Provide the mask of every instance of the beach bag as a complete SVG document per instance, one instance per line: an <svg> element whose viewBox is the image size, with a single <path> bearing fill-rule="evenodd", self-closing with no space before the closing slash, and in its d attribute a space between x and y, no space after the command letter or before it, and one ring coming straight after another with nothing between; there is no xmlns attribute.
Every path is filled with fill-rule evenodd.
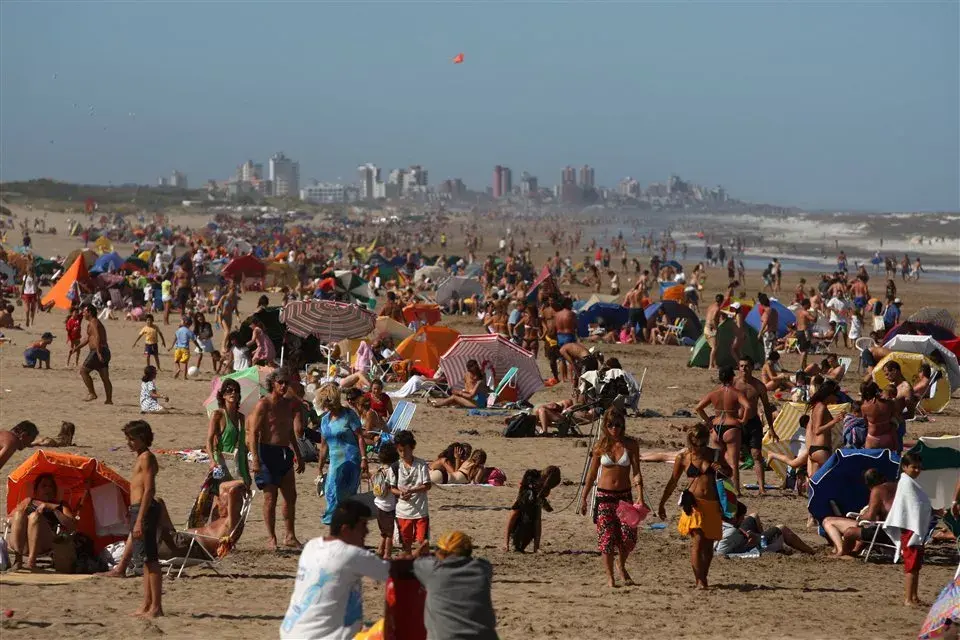
<svg viewBox="0 0 960 640"><path fill-rule="evenodd" d="M486 482L484 483L494 486L504 486L507 478L506 474L498 468L488 468L486 472Z"/></svg>
<svg viewBox="0 0 960 640"><path fill-rule="evenodd" d="M506 426L502 433L503 437L508 438L534 437L536 429L536 416L526 413L520 413L508 419Z"/></svg>
<svg viewBox="0 0 960 640"><path fill-rule="evenodd" d="M621 523L630 528L637 528L650 513L650 509L644 505L636 504L621 500L618 504L616 514Z"/></svg>

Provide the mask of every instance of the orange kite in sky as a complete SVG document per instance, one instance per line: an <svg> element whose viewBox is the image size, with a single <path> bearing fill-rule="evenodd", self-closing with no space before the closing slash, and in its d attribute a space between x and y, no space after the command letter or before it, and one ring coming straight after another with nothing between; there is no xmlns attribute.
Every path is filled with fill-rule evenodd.
<svg viewBox="0 0 960 640"><path fill-rule="evenodd" d="M458 53L452 60L454 64L460 64L464 62L464 54L462 53Z"/></svg>

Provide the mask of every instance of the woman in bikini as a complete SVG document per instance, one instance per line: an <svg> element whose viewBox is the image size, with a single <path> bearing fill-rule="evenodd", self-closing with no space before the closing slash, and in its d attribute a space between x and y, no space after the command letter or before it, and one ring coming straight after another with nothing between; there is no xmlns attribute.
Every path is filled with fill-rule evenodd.
<svg viewBox="0 0 960 640"><path fill-rule="evenodd" d="M489 391L479 364L476 360L472 359L467 362L464 374L464 390L452 389L450 397L436 401L430 400L431 406L442 407L486 408Z"/></svg>
<svg viewBox="0 0 960 640"><path fill-rule="evenodd" d="M638 441L625 435L625 415L612 407L604 413L600 439L594 449L583 492L580 513L586 515L589 496L596 480L596 495L594 500L593 519L597 526L598 544L603 559L609 587L617 587L614 575L614 559L616 555L619 570L626 586L635 584L626 569L626 561L637 542L637 530L622 523L617 514L617 507L620 501L634 502L631 487L637 487L640 505L646 506L643 491L643 481L639 463Z"/></svg>
<svg viewBox="0 0 960 640"><path fill-rule="evenodd" d="M828 405L837 403L837 396L839 388L836 382L827 378L809 399L807 411L810 415L810 420L807 430L806 442L808 447L808 477L812 478L816 471L829 459L833 451L831 431L835 425L842 424L845 414L841 412L835 418L829 413Z"/></svg>
<svg viewBox="0 0 960 640"><path fill-rule="evenodd" d="M865 442L865 449L889 449L896 451L900 445L894 420L898 413L896 402L884 397L880 388L873 380L861 384L860 390L861 398L861 412L867 424L867 434Z"/></svg>
<svg viewBox="0 0 960 640"><path fill-rule="evenodd" d="M711 431L711 445L722 452L727 464L733 471L733 478L738 494L740 490L739 463L741 444L741 435L740 431L743 418L750 409L749 402L744 394L733 386L735 375L733 367L725 366L719 369L718 377L721 386L703 397L695 410ZM708 416L705 409L712 405L716 414L712 417Z"/></svg>
<svg viewBox="0 0 960 640"><path fill-rule="evenodd" d="M451 474L449 482L459 484L462 479L464 484L484 484L486 477L486 467L487 455L485 451L481 449L472 450L467 460L461 464L457 472Z"/></svg>
<svg viewBox="0 0 960 640"><path fill-rule="evenodd" d="M676 457L672 475L665 488L658 509L658 516L665 521L667 516L665 507L666 501L673 493L681 477L685 474L689 483L681 499L681 514L677 529L684 536L690 536L692 541L690 560L698 589L708 589L708 573L713 557L713 542L721 539L723 522L716 481L718 475L730 477L732 470L718 450L710 447L710 430L706 424L697 424L689 429L687 435L687 448Z"/></svg>
<svg viewBox="0 0 960 640"><path fill-rule="evenodd" d="M468 482L466 478L459 470L472 454L472 446L467 443L452 443L429 464L430 479L433 484L464 484Z"/></svg>

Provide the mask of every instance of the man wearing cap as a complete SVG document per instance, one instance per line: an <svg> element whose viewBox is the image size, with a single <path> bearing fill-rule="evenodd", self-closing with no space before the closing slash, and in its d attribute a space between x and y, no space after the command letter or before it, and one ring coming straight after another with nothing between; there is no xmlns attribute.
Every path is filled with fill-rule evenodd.
<svg viewBox="0 0 960 640"><path fill-rule="evenodd" d="M427 591L424 619L428 640L497 640L496 619L491 597L492 567L488 561L472 557L472 542L469 536L458 530L443 536L438 540L436 556L418 558L413 563L413 572Z"/></svg>
<svg viewBox="0 0 960 640"><path fill-rule="evenodd" d="M40 340L33 343L24 351L24 368L43 368L43 364L46 363L46 369L50 370L50 356L49 345L54 341L55 337L51 332L44 332Z"/></svg>

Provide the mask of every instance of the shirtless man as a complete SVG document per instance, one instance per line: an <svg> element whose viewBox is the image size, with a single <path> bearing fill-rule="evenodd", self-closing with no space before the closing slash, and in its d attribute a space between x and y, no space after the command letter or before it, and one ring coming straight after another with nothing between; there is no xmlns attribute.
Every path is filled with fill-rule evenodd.
<svg viewBox="0 0 960 640"><path fill-rule="evenodd" d="M303 432L303 415L298 401L287 396L290 379L290 373L281 368L275 370L268 375L266 382L270 395L260 399L246 422L253 426L247 431L248 449L252 455L250 470L255 476L256 485L264 492L263 516L268 535L268 548L276 550L277 546L275 524L278 489L284 500L283 517L286 530L284 547L300 548L300 544L295 535L295 510L297 497L294 470L298 474L303 472L304 464L297 444L296 433Z"/></svg>
<svg viewBox="0 0 960 640"><path fill-rule="evenodd" d="M642 304L643 295L639 284L624 295L623 306L629 310L628 324L631 330L634 334L634 338L637 342L646 341L643 330L646 326L647 322Z"/></svg>
<svg viewBox="0 0 960 640"><path fill-rule="evenodd" d="M15 452L31 445L38 435L38 430L35 424L29 421L22 421L16 425L10 430L4 430L0 431L0 468L2 468Z"/></svg>
<svg viewBox="0 0 960 640"><path fill-rule="evenodd" d="M541 325L544 344L544 351L549 361L552 377L555 382L566 381L568 377L567 363L560 355L555 319L557 313L563 308L556 295L552 295L543 306L540 312Z"/></svg>
<svg viewBox="0 0 960 640"><path fill-rule="evenodd" d="M796 320L798 347L802 353L808 352L812 346L812 331L816 318L815 314L810 311L811 307L811 303L809 299L804 299L801 303L801 308L796 311Z"/></svg>
<svg viewBox="0 0 960 640"><path fill-rule="evenodd" d="M860 528L857 520L873 521L873 522L885 520L893 503L897 486L896 481L887 481L877 469L868 469L864 474L864 481L870 492L868 503L860 513L858 519L831 516L824 519L821 524L834 546L834 558L853 559L854 554L860 551L863 539L872 539L874 534L873 528ZM886 535L881 529L880 535Z"/></svg>
<svg viewBox="0 0 960 640"><path fill-rule="evenodd" d="M573 345L577 343L577 336L576 338L577 327L576 316L572 309L572 301L568 296L561 299L560 308L555 315L555 326L557 339L561 354L571 365L575 365L576 355L580 351L564 351L564 347L568 345ZM573 367L572 380L575 387L577 382L576 366Z"/></svg>
<svg viewBox="0 0 960 640"><path fill-rule="evenodd" d="M912 385L904 377L898 362L891 360L884 365L883 370L891 384L896 388L896 394L894 399L897 404L897 414L894 418L898 437L905 432L905 422L915 416L915 411L918 401L914 393Z"/></svg>
<svg viewBox="0 0 960 640"><path fill-rule="evenodd" d="M174 279L174 284L176 292L176 299L182 315L186 313L187 305L191 295L193 282L192 264L189 260L185 260L175 274Z"/></svg>
<svg viewBox="0 0 960 640"><path fill-rule="evenodd" d="M870 297L869 290L866 283L859 277L857 277L850 286L850 291L853 298L853 303L855 308L861 311L865 308Z"/></svg>
<svg viewBox="0 0 960 640"><path fill-rule="evenodd" d="M725 297L721 294L715 295L715 302L708 307L705 318L704 332L704 336L710 348L709 364L707 368L712 369L716 368L717 354L717 343L716 338L720 320L721 307Z"/></svg>
<svg viewBox="0 0 960 640"><path fill-rule="evenodd" d="M72 348L71 353L76 353L88 345L90 350L79 371L81 377L88 392L87 396L83 401L91 401L97 399L90 371L97 371L102 381L105 395L105 404L112 405L112 385L109 375L109 364L111 355L107 342L107 337L105 327L97 317L96 309L91 303L82 305L82 316L86 323L86 339Z"/></svg>
<svg viewBox="0 0 960 640"><path fill-rule="evenodd" d="M768 295L762 292L758 294L757 300L763 308L761 316L761 324L759 332L764 349L764 354L765 358L769 358L770 354L774 349L778 335L779 319L779 313L776 308L772 307Z"/></svg>
<svg viewBox="0 0 960 640"><path fill-rule="evenodd" d="M739 463L741 444L741 425L750 405L743 393L734 387L735 373L733 367L725 366L718 371L720 387L705 395L694 410L711 430L711 447L721 450L726 461L733 471L733 479L738 495L740 494ZM704 410L709 406L713 406L715 414L712 418Z"/></svg>
<svg viewBox="0 0 960 640"><path fill-rule="evenodd" d="M754 461L754 468L757 474L760 495L767 495L764 484L765 472L763 461L762 444L764 429L759 413L759 406L761 402L767 423L771 428L771 435L774 440L778 439L776 432L772 430L773 420L773 407L770 402L766 388L762 382L753 376L754 362L748 355L744 355L738 360L739 375L734 384L734 388L741 392L747 400L749 406L744 415L741 430L741 446L749 448Z"/></svg>

